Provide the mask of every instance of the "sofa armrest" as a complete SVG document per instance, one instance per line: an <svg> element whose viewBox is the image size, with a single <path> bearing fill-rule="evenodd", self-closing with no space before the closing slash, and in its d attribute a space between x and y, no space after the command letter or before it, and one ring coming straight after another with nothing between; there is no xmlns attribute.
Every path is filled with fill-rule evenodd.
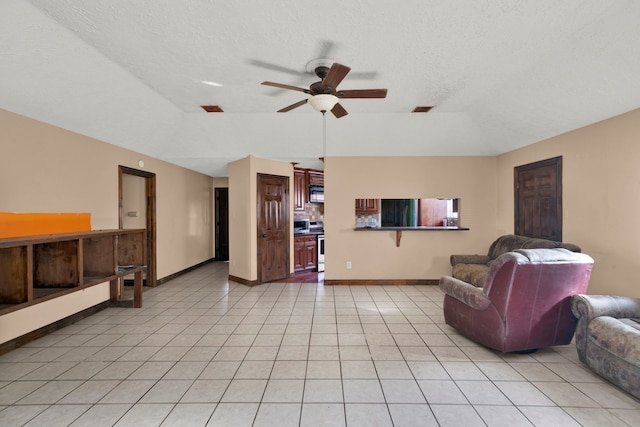
<svg viewBox="0 0 640 427"><path fill-rule="evenodd" d="M572 313L579 319L583 317L589 321L594 318L601 316L608 316L616 318L629 318L640 317L640 299L620 296L578 294L572 297Z"/></svg>
<svg viewBox="0 0 640 427"><path fill-rule="evenodd" d="M608 316L616 318L627 318L640 317L640 299L617 296L577 294L573 296L571 300L571 307L573 314L578 318L575 334L576 347L579 358L583 363L587 363L588 326L590 321L595 318L601 316Z"/></svg>
<svg viewBox="0 0 640 427"><path fill-rule="evenodd" d="M440 289L446 294L475 309L482 311L487 309L491 304L491 302L484 293L482 289L450 276L445 276L440 279L439 284Z"/></svg>
<svg viewBox="0 0 640 427"><path fill-rule="evenodd" d="M485 265L491 261L491 258L487 255L450 255L450 262L452 266L462 263L467 264L483 264Z"/></svg>

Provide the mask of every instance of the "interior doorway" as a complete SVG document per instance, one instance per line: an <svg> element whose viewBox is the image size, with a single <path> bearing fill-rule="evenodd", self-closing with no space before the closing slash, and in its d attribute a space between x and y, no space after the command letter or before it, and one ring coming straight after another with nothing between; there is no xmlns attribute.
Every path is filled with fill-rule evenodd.
<svg viewBox="0 0 640 427"><path fill-rule="evenodd" d="M562 241L562 156L520 166L514 168L515 234L530 237L542 238L557 241Z"/></svg>
<svg viewBox="0 0 640 427"><path fill-rule="evenodd" d="M123 166L119 166L118 171L119 193L119 229L134 228L145 228L147 233L146 251L147 257L147 269L145 275L145 285L151 287L157 286L156 243L156 177L154 173L130 168Z"/></svg>
<svg viewBox="0 0 640 427"><path fill-rule="evenodd" d="M218 261L229 261L229 223L228 188L215 188L215 259Z"/></svg>
<svg viewBox="0 0 640 427"><path fill-rule="evenodd" d="M261 174L257 174L257 181L257 259L258 283L264 283L289 277L290 270L289 259L290 244L289 239L289 210L288 206L289 182L289 177Z"/></svg>

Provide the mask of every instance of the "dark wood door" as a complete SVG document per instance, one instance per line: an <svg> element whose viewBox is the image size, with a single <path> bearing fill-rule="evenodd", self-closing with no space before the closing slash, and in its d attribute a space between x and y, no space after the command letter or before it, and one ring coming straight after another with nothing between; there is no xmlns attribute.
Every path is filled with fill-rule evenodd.
<svg viewBox="0 0 640 427"><path fill-rule="evenodd" d="M562 241L562 157L554 158L521 166L514 168L515 194L515 234L531 237L542 238L557 241Z"/></svg>
<svg viewBox="0 0 640 427"><path fill-rule="evenodd" d="M225 261L229 260L229 231L228 196L228 188L215 188L215 199L216 203L215 212L215 258L219 261Z"/></svg>
<svg viewBox="0 0 640 427"><path fill-rule="evenodd" d="M258 174L257 181L257 200L258 242L257 246L258 252L258 282L263 283L289 277L289 216L288 201L289 177Z"/></svg>

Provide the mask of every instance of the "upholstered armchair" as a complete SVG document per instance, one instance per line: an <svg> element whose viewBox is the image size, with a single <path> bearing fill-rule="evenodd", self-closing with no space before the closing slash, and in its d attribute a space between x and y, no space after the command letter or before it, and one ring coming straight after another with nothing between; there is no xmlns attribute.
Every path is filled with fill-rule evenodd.
<svg viewBox="0 0 640 427"><path fill-rule="evenodd" d="M640 322L640 299L618 296L594 295L577 295L572 298L572 311L578 319L575 341L579 359L597 373L636 397L640 399Z"/></svg>
<svg viewBox="0 0 640 427"><path fill-rule="evenodd" d="M586 292L594 260L587 255L560 248L550 249L520 249L502 254L490 264L483 287L478 287L450 276L440 278L439 286L445 294L443 311L446 323L456 329L463 335L485 346L504 352L526 352L549 346L570 344L577 322L571 311L571 296Z"/></svg>

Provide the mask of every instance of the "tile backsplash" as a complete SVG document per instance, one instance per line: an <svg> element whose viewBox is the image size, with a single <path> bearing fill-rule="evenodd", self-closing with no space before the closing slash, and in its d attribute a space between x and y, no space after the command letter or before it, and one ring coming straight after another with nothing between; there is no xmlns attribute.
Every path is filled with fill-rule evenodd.
<svg viewBox="0 0 640 427"><path fill-rule="evenodd" d="M324 211L324 204L318 203L305 203L305 212L294 212L294 219L308 219L311 221L323 221Z"/></svg>

